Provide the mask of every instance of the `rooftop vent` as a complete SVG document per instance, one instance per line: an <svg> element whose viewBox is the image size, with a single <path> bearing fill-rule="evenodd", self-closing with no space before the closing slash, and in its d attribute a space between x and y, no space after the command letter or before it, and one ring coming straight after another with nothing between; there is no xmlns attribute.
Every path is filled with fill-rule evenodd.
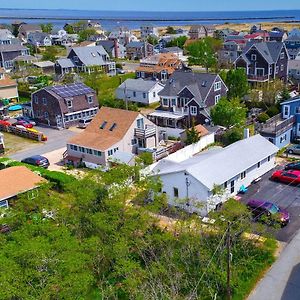
<svg viewBox="0 0 300 300"><path fill-rule="evenodd" d="M201 86L204 87L208 86L207 85L207 81L202 81L202 82Z"/></svg>

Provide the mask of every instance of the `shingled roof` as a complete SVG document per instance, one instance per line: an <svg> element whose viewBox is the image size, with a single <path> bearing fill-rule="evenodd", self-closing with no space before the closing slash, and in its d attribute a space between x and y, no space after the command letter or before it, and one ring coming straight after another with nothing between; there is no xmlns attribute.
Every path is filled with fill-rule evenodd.
<svg viewBox="0 0 300 300"><path fill-rule="evenodd" d="M193 94L196 101L200 102L206 99L213 84L218 77L221 80L218 74L202 73L196 73L188 71L179 71L175 71L166 84L164 89L159 93L159 96L164 97L164 96L169 97L173 96L176 97L185 87Z"/></svg>
<svg viewBox="0 0 300 300"><path fill-rule="evenodd" d="M106 151L114 145L123 139L125 135L135 120L139 116L138 112L124 110L120 109L105 107L101 107L101 108L88 127L81 133L70 139L67 143L102 151ZM113 127L114 123L116 125Z"/></svg>

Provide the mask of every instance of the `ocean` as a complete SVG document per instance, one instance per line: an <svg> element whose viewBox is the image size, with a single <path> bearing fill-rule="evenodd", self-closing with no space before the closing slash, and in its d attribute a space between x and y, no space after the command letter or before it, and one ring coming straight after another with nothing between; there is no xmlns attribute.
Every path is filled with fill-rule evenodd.
<svg viewBox="0 0 300 300"><path fill-rule="evenodd" d="M139 28L144 23L150 23L156 26L169 26L167 25L179 26L197 24L218 24L227 22L242 23L256 23L264 21L300 21L300 10L287 10L265 11L213 12L157 12L103 11L81 10L44 10L22 9L0 9L0 23L5 24L9 24L16 20L23 20L29 23L53 23L56 28L60 28L67 22L71 22L75 19L85 18L92 20L99 20L105 30L110 30L117 26L126 26L131 29ZM23 18L42 18L40 19L25 19ZM50 18L59 18L59 20L54 20Z"/></svg>

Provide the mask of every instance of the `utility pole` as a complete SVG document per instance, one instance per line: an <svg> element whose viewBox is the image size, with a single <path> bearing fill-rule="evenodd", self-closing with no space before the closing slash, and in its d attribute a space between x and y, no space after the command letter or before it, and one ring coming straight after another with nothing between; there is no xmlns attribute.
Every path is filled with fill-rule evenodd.
<svg viewBox="0 0 300 300"><path fill-rule="evenodd" d="M231 275L231 241L230 230L231 224L229 220L227 230L227 239L226 243L227 249L227 300L231 300L231 291L230 287Z"/></svg>

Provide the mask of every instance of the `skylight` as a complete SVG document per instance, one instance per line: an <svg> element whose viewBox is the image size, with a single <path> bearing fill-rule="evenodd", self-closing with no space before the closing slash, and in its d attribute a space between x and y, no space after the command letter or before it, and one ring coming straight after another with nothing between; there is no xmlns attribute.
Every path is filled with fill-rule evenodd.
<svg viewBox="0 0 300 300"><path fill-rule="evenodd" d="M104 121L100 127L100 129L104 129L107 124L107 121Z"/></svg>
<svg viewBox="0 0 300 300"><path fill-rule="evenodd" d="M110 128L109 130L112 131L116 128L117 124L115 123L113 123L113 124Z"/></svg>

